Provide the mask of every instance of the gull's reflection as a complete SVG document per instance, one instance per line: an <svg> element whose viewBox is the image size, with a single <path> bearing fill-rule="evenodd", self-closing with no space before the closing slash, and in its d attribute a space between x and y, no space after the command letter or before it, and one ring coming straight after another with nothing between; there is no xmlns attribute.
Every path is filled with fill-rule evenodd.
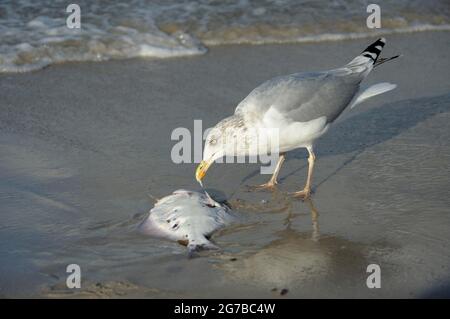
<svg viewBox="0 0 450 319"><path fill-rule="evenodd" d="M231 255L223 256L224 261L218 265L230 279L248 283L252 285L256 284L268 289L278 289L287 288L292 289L323 280L329 281L338 281L349 276L359 275L367 264L364 255L365 246L335 236L321 235L319 229L319 213L312 200L308 200L303 203L301 210L308 209L310 213L308 220L311 224L311 231L300 232L295 229L299 224L300 218L305 216L301 213L295 212L292 205L288 207L283 229L275 232L276 239L261 248L253 249ZM336 277L337 273L341 273L342 277Z"/></svg>
<svg viewBox="0 0 450 319"><path fill-rule="evenodd" d="M308 199L304 201L307 206L308 206L311 213L311 219L312 229L311 240L316 241L318 241L320 237L319 224L318 220L319 214L319 213L312 199ZM294 215L291 208L288 210L288 214L285 220L286 230L290 230L292 226L292 222L296 215Z"/></svg>
<svg viewBox="0 0 450 319"><path fill-rule="evenodd" d="M311 211L312 226L313 228L312 234L312 238L310 238L314 241L318 241L320 236L319 225L318 218L319 214L313 203L311 199L310 198L307 202L309 203Z"/></svg>

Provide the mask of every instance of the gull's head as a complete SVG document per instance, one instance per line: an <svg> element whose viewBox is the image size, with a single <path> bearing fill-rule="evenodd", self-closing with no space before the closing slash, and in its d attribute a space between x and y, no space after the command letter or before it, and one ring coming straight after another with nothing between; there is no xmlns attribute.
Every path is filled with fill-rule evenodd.
<svg viewBox="0 0 450 319"><path fill-rule="evenodd" d="M221 157L225 154L225 149L226 145L221 132L219 129L213 128L208 133L206 138L202 161L197 167L195 175L196 179L200 184L206 173L209 168L215 160Z"/></svg>
<svg viewBox="0 0 450 319"><path fill-rule="evenodd" d="M215 127L208 131L206 136L202 162L198 166L196 172L196 179L200 184L207 171L214 161L224 156L233 156L246 155L246 151L248 147L247 129L241 116L234 115L227 118L218 123Z"/></svg>

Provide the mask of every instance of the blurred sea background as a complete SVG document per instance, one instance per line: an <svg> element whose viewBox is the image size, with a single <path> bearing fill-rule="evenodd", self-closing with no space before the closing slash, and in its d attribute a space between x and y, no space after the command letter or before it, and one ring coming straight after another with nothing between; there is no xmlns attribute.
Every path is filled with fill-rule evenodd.
<svg viewBox="0 0 450 319"><path fill-rule="evenodd" d="M315 42L329 40L339 40L371 36L375 33L366 27L367 7L373 1L361 0L346 1L338 0L257 0L165 0L97 1L81 0L74 2L81 7L81 29L69 29L66 25L66 20L70 13L66 13L67 1L55 0L32 1L28 0L2 0L0 4L0 72L23 72L40 69L51 64L72 61L99 61L118 58L147 57L160 58L204 54L210 46L226 44L256 44L302 42ZM428 30L450 30L450 2L446 0L390 0L380 2L382 22L382 28L378 33L414 32Z"/></svg>

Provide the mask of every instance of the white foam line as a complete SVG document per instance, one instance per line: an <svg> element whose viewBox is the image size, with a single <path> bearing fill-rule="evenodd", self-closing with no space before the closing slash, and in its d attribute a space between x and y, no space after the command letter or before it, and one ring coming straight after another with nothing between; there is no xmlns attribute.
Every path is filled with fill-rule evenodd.
<svg viewBox="0 0 450 319"><path fill-rule="evenodd" d="M401 28L380 30L368 32L337 33L327 33L308 36L296 37L285 39L279 39L271 37L263 37L259 40L243 39L238 39L229 41L213 40L206 40L202 42L209 46L214 46L232 44L251 44L255 45L272 44L299 43L337 41L355 39L359 39L384 35L402 33L433 31L450 31L450 25L434 25L424 24L422 25L412 26Z"/></svg>

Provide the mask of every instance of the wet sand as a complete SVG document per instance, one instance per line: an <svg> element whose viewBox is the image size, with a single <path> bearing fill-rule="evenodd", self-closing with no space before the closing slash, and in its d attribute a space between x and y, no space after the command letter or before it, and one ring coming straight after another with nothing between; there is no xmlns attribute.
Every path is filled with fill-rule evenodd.
<svg viewBox="0 0 450 319"><path fill-rule="evenodd" d="M188 259L184 246L139 235L135 228L154 204L149 195L162 197L179 188L200 190L194 179L195 164L174 164L169 155L175 142L169 137L176 126L193 129L193 119L202 119L204 130L232 113L237 103L262 81L281 74L332 68L346 63L363 49L371 39L309 44L213 47L205 56L159 60L142 59L99 63L73 63L53 66L38 72L0 76L0 297L57 297L74 298L149 297L153 298L180 297L411 297L450 296L450 202L449 195L450 139L449 32L425 32L388 36L384 55L405 54L402 58L379 67L368 78L367 84L387 81L398 84L398 88L345 112L316 146L318 158L312 203L293 200L284 193L302 188L306 175L306 152L302 150L291 152L282 170L280 192L248 192L246 186L263 183L270 176L260 175L258 164L213 165L204 181L211 192L234 203L241 217L238 224L216 234L213 239L224 251L202 253L200 258ZM82 271L82 288L78 292L65 288L66 266L72 263L80 264ZM382 289L368 289L366 267L373 263L379 264L382 272Z"/></svg>

